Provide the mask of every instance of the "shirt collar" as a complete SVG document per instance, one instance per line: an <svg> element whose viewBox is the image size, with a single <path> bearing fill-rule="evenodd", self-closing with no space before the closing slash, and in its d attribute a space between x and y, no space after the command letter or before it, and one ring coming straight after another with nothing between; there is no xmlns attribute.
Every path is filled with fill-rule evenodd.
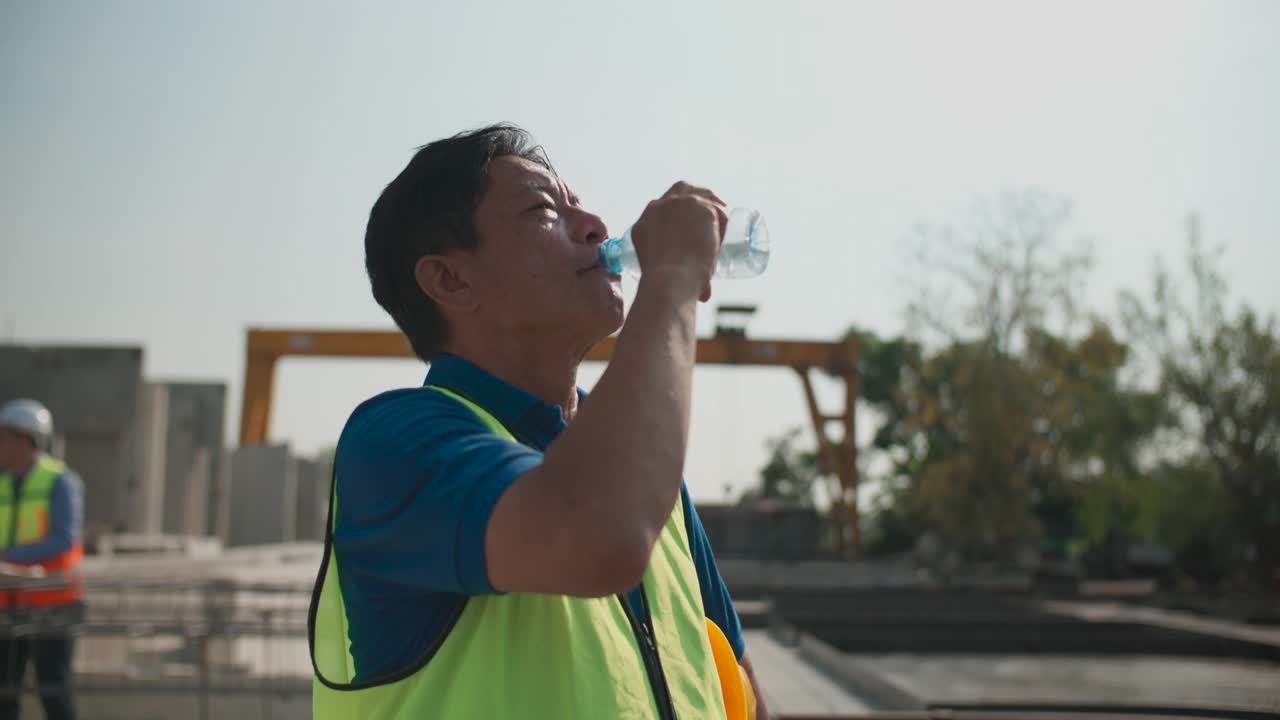
<svg viewBox="0 0 1280 720"><path fill-rule="evenodd" d="M516 428L529 421L532 410L545 408L535 415L544 417L549 411L559 409L548 405L535 395L502 380L464 359L451 354L440 354L433 359L425 381L426 385L439 385L455 391L471 400L496 417L505 427Z"/></svg>

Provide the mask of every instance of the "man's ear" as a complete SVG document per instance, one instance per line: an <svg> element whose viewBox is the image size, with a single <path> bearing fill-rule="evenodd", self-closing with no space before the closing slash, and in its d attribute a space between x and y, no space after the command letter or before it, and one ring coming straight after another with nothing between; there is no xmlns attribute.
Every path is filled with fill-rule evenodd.
<svg viewBox="0 0 1280 720"><path fill-rule="evenodd" d="M476 304L472 286L467 279L467 273L458 258L439 255L426 255L419 258L414 268L415 279L419 288L440 306L462 311L473 309Z"/></svg>

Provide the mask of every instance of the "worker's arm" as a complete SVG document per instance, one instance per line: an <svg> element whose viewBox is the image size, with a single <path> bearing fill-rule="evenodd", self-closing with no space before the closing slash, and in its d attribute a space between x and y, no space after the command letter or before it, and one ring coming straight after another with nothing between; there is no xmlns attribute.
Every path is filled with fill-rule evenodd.
<svg viewBox="0 0 1280 720"><path fill-rule="evenodd" d="M67 551L79 537L82 524L82 495L80 479L68 470L57 478L51 490L48 533L45 538L35 543L14 546L5 552L4 558L8 563L27 564L40 562Z"/></svg>
<svg viewBox="0 0 1280 720"><path fill-rule="evenodd" d="M384 599L400 593L406 602L418 602L422 591L478 595L493 593L484 565L485 530L495 502L513 481L543 461L542 452L496 435L467 406L437 391L414 389L388 392L362 403L350 416L336 449L337 500L334 545L347 600L359 606L366 592ZM442 357L433 366L433 382L441 368L462 362Z"/></svg>
<svg viewBox="0 0 1280 720"><path fill-rule="evenodd" d="M756 702L756 709L755 720L770 720L770 715L766 706L763 693L749 656L744 652L739 661L739 663L745 671L751 684L751 688Z"/></svg>
<svg viewBox="0 0 1280 720"><path fill-rule="evenodd" d="M697 300L707 298L725 207L711 194L679 184L650 205L631 232L643 270L635 299L607 369L568 427L546 451L544 462L515 480L495 504L485 535L485 560L490 581L497 590L599 596L628 590L640 582L659 533L674 507L681 484L689 427L692 374L695 361L695 312Z"/></svg>

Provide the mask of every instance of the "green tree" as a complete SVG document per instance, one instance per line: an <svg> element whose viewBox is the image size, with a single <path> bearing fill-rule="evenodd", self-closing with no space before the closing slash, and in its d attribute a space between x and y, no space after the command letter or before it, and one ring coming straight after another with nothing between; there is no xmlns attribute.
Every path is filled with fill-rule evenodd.
<svg viewBox="0 0 1280 720"><path fill-rule="evenodd" d="M1190 219L1188 234L1187 273L1193 286L1189 299L1181 283L1164 267L1157 263L1150 300L1145 303L1132 292L1121 297L1127 324L1137 341L1147 348L1160 371L1160 390L1173 406L1183 443L1178 453L1183 463L1201 463L1211 469L1229 501L1231 518L1248 543L1256 580L1269 587L1276 583L1280 572L1280 343L1277 338L1274 316L1262 317L1244 305L1232 315L1227 310L1227 283L1217 263L1221 250L1212 253L1202 247L1198 219Z"/></svg>
<svg viewBox="0 0 1280 720"><path fill-rule="evenodd" d="M1081 488L1106 479L1117 482L1140 475L1139 453L1163 419L1159 396L1127 389L1120 380L1130 352L1102 320L1085 316L1078 297L1091 261L1087 247L1064 248L1062 234L1070 211L1066 203L1035 191L1003 197L996 205L983 209L974 223L960 230L948 227L921 230L919 296L908 312L922 341L902 343L894 349L899 365L891 372L871 366L890 390L876 405L883 418L874 442L893 457L894 475L912 516L920 518L945 541L971 558L999 558L1046 535L1062 543L1076 532ZM936 350L920 352L930 337Z"/></svg>
<svg viewBox="0 0 1280 720"><path fill-rule="evenodd" d="M910 474L910 500L943 539L969 557L1008 558L1011 551L1035 541L1041 532L1032 511L1034 482L1052 465L1038 447L1048 409L1037 370L1028 360L1028 345L1045 336L1051 323L1069 327L1075 322L1080 275L1091 265L1087 248L1063 250L1061 236L1070 212L1067 202L1033 191L1002 196L996 203L981 207L970 225L920 228L916 296L907 309L910 322L923 341L941 339L941 347L912 369L891 431L878 433L878 441L896 441L904 450L898 453L898 466Z"/></svg>
<svg viewBox="0 0 1280 720"><path fill-rule="evenodd" d="M922 463L916 452L920 448L935 447L936 443L918 443L904 420L912 415L912 391L920 376L923 355L920 343L904 337L883 338L871 331L853 325L846 333L846 337L858 340L859 403L876 425L870 450L888 461L889 470L879 479L883 491L868 512L866 549L869 554L894 554L912 549L919 537L930 529L930 524L919 507L912 500L911 480Z"/></svg>
<svg viewBox="0 0 1280 720"><path fill-rule="evenodd" d="M811 449L802 449L796 446L801 432L801 428L793 428L780 435L769 439L767 443L769 457L759 474L761 484L743 494L742 501L765 500L775 500L812 507L814 486L820 476L816 452Z"/></svg>

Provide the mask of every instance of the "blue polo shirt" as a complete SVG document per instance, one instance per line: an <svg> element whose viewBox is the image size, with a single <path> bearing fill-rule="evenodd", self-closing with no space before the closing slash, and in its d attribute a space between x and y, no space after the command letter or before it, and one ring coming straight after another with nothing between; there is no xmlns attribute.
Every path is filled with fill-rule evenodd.
<svg viewBox="0 0 1280 720"><path fill-rule="evenodd" d="M388 391L360 404L348 420L336 448L337 510L334 545L340 585L348 615L350 648L358 681L406 668L442 639L451 618L468 596L497 593L489 581L483 553L487 521L500 495L516 478L542 462L543 452L567 425L559 409L455 356L443 355L433 361L425 383L450 388L489 411L522 442L515 444L492 433L470 409L442 393L418 388ZM686 487L680 496L706 614L723 629L739 659L744 648L739 621ZM641 614L638 588L627 594L633 607Z"/></svg>

